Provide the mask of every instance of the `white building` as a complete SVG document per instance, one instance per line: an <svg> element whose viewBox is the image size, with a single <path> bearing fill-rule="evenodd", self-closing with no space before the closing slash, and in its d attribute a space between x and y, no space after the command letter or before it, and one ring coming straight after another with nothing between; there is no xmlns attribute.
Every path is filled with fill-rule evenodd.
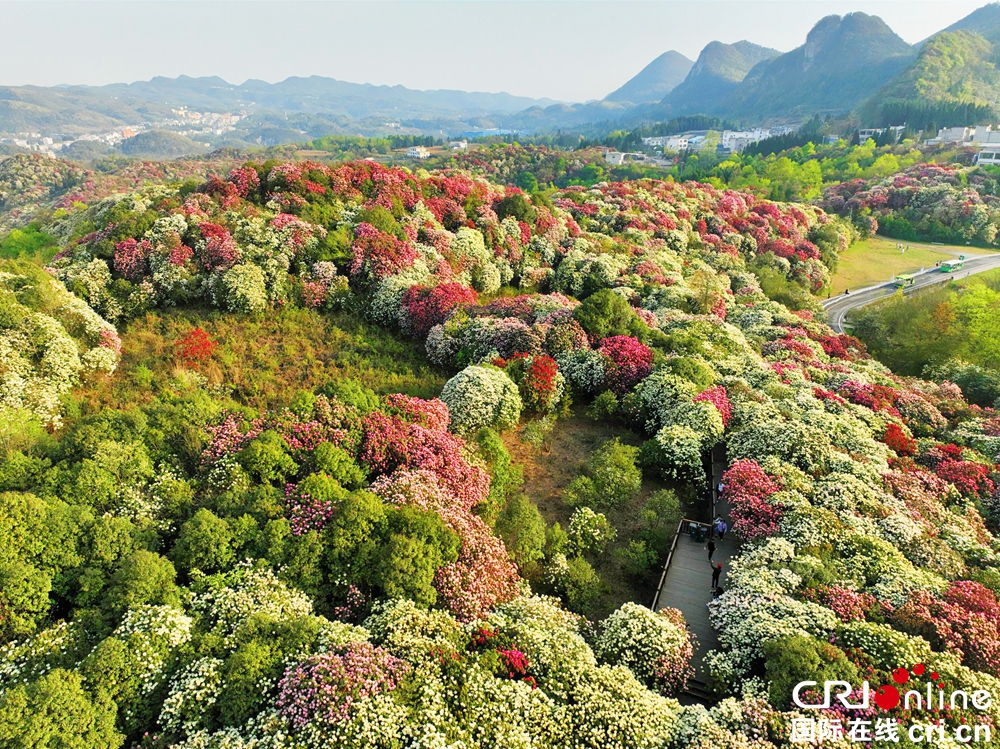
<svg viewBox="0 0 1000 749"><path fill-rule="evenodd" d="M972 145L974 136L976 132L976 127L963 126L959 127L944 128L940 129L936 137L924 141L924 145L958 144Z"/></svg>
<svg viewBox="0 0 1000 749"><path fill-rule="evenodd" d="M740 152L746 148L750 144L758 142L771 136L771 130L757 127L751 130L743 131L732 131L726 130L722 132L721 139L721 144L724 149L734 152Z"/></svg>
<svg viewBox="0 0 1000 749"><path fill-rule="evenodd" d="M977 126L974 131L972 141L974 145L983 146L994 144L1000 144L1000 131L993 131L990 124L985 126Z"/></svg>
<svg viewBox="0 0 1000 749"><path fill-rule="evenodd" d="M429 158L431 154L427 148L423 146L412 146L407 151L407 156L411 158L422 159Z"/></svg>
<svg viewBox="0 0 1000 749"><path fill-rule="evenodd" d="M687 149L688 145L688 138L682 135L673 135L669 136L655 136L642 138L643 145L661 147L665 150L674 151L679 151Z"/></svg>
<svg viewBox="0 0 1000 749"><path fill-rule="evenodd" d="M449 147L453 150L467 150L468 146L468 140L458 140L449 142Z"/></svg>
<svg viewBox="0 0 1000 749"><path fill-rule="evenodd" d="M645 161L647 160L646 154L640 153L628 152L606 151L605 156L606 162L612 165L621 165L625 163Z"/></svg>

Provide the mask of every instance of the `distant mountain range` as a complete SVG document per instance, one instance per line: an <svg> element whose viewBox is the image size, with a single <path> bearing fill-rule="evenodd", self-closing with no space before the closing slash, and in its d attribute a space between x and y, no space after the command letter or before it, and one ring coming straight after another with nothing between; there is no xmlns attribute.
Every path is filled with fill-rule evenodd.
<svg viewBox="0 0 1000 749"><path fill-rule="evenodd" d="M809 32L803 45L785 53L744 40L731 44L714 41L705 46L695 63L674 50L666 51L603 100L577 104L494 93L413 90L402 87L350 83L322 77L292 78L273 84L251 79L237 86L218 78L155 78L149 81L104 86L0 87L0 133L41 131L77 134L112 130L130 124L166 120L180 106L209 111L249 111L256 122L239 135L246 142L276 143L329 133L369 133L399 122L408 130L452 134L475 128L505 127L531 131L566 129L591 132L664 121L686 115L705 114L748 125L804 119L814 114L830 115L866 125L909 124L919 128L1000 120L1000 3L990 3L915 46L904 41L879 18L859 12L822 18Z"/></svg>
<svg viewBox="0 0 1000 749"><path fill-rule="evenodd" d="M517 112L533 106L555 105L555 100L514 96L506 93L486 93L444 90L418 91L399 86L381 86L351 83L318 76L305 78L293 77L274 84L252 79L237 86L217 77L181 77L173 79L158 77L148 81L100 86L0 87L0 132L12 133L43 130L80 134L170 118L171 110L183 106L214 111L267 111L344 116L356 120L379 117L396 121L408 118L457 118L465 120L481 116Z"/></svg>
<svg viewBox="0 0 1000 749"><path fill-rule="evenodd" d="M744 40L731 45L715 41L707 44L680 84L673 82L678 67L664 64L683 56L665 53L602 102L521 112L507 119L524 126L528 112L535 113L535 127L569 127L598 122L630 125L661 122L685 115L706 114L749 125L781 120L802 120L814 114L846 117L861 124L877 126L907 123L919 128L1000 120L1000 3L990 3L919 44L909 45L878 17L859 12L823 18L811 29L803 45L785 54ZM656 103L647 100L657 86L668 92ZM623 112L614 111L624 103L634 105Z"/></svg>
<svg viewBox="0 0 1000 749"><path fill-rule="evenodd" d="M658 106L650 110L649 115L657 119L666 119L683 114L714 114L728 108L727 102L751 70L760 64L781 55L779 51L754 44L744 40L731 45L713 41L704 48L686 78L663 99Z"/></svg>

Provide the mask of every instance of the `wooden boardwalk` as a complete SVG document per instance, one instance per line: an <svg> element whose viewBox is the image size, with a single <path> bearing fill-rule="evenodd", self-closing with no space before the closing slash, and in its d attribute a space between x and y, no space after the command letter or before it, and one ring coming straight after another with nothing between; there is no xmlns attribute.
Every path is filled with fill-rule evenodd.
<svg viewBox="0 0 1000 749"><path fill-rule="evenodd" d="M710 622L707 604L712 600L711 574L712 570L708 560L707 541L697 542L687 530L688 523L682 523L654 602L654 610L669 607L679 609L696 639L692 663L696 669L690 692L700 701L705 701L705 686L709 679L703 662L705 654L719 645L717 635ZM730 527L724 540L715 539L717 547L713 559L723 564L720 586L724 588L731 559L739 555L740 543L733 534L728 504L723 497L716 497L715 489L726 467L725 449L720 446L713 451L712 476L712 515L721 515Z"/></svg>
<svg viewBox="0 0 1000 749"><path fill-rule="evenodd" d="M711 577L712 571L708 561L708 554L705 542L696 542L691 535L684 533L678 537L674 553L656 604L657 608L670 607L679 609L692 632L696 637L693 660L696 670L696 680L707 682L702 663L705 653L719 646L716 634L710 623L707 604L712 600ZM724 589L730 560L738 551L738 543L732 535L728 533L724 541L716 540L717 548L713 559L722 562L724 568L720 584Z"/></svg>

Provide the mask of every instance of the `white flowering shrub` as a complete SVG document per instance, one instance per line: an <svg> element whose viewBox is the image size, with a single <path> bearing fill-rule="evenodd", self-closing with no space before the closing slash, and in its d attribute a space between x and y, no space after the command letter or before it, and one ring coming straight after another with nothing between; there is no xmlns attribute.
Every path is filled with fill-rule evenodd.
<svg viewBox="0 0 1000 749"><path fill-rule="evenodd" d="M595 512L591 507L583 506L575 509L569 520L567 527L568 536L574 548L581 552L601 552L616 536L616 531L604 514Z"/></svg>
<svg viewBox="0 0 1000 749"><path fill-rule="evenodd" d="M195 597L192 606L214 623L214 628L221 636L230 637L244 620L251 616L261 614L280 621L312 614L312 602L305 594L290 587L279 579L271 569L256 569L248 562L239 565L225 576L225 584L212 586Z"/></svg>
<svg viewBox="0 0 1000 749"><path fill-rule="evenodd" d="M226 271L217 282L216 302L231 311L247 314L255 314L263 312L269 306L269 299L265 273L259 266L251 264L240 264Z"/></svg>
<svg viewBox="0 0 1000 749"><path fill-rule="evenodd" d="M516 425L520 419L522 401L516 384L501 369L486 365L472 365L448 380L441 392L440 398L448 407L451 417L452 428L458 433L472 433L483 427L503 429Z"/></svg>
<svg viewBox="0 0 1000 749"><path fill-rule="evenodd" d="M685 625L681 613L675 609L664 609L656 612L634 603L625 603L602 622L600 635L595 644L595 652L600 659L612 665L624 665L641 681L670 695L683 691L694 672L690 662L693 654L692 636Z"/></svg>

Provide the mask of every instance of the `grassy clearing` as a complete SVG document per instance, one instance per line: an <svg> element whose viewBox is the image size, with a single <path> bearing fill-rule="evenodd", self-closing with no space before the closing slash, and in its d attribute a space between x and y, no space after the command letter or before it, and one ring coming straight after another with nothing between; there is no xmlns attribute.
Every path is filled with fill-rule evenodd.
<svg viewBox="0 0 1000 749"><path fill-rule="evenodd" d="M832 294L841 294L846 289L862 288L889 279L897 273L911 273L933 265L938 261L952 259L961 254L969 255L988 254L984 249L950 245L944 245L898 240L877 236L852 244L839 258L838 269L832 280ZM896 245L903 244L909 248L903 253Z"/></svg>
<svg viewBox="0 0 1000 749"><path fill-rule="evenodd" d="M309 310L289 308L255 319L204 309L174 310L152 313L131 322L123 335L123 360L115 377L105 378L76 393L85 411L124 407L151 399L157 392L190 379L192 371L205 379L211 390L257 410L283 407L299 389L311 390L333 379L353 377L379 393L401 392L427 398L438 396L448 374L428 364L422 346L365 323L356 313L321 314ZM176 355L175 343L198 326L220 345L208 361L185 366Z"/></svg>
<svg viewBox="0 0 1000 749"><path fill-rule="evenodd" d="M563 495L570 482L579 475L589 454L602 444L616 437L626 444L638 446L643 441L639 435L620 425L595 421L585 416L583 407L576 406L572 415L558 419L543 450L539 450L522 440L517 431L504 433L504 441L515 462L521 465L524 473L523 490L539 509L547 524L559 523L565 530L574 508L564 501ZM655 591L656 579L660 572L659 565L650 572L650 579L638 579L626 573L616 551L625 548L640 533L639 512L652 492L671 487L660 480L644 475L640 494L617 508L602 510L618 533L617 537L603 553L594 557L588 556L599 576L609 586L595 613L604 618L623 603L631 601L648 606ZM681 512L690 512L682 503Z"/></svg>

